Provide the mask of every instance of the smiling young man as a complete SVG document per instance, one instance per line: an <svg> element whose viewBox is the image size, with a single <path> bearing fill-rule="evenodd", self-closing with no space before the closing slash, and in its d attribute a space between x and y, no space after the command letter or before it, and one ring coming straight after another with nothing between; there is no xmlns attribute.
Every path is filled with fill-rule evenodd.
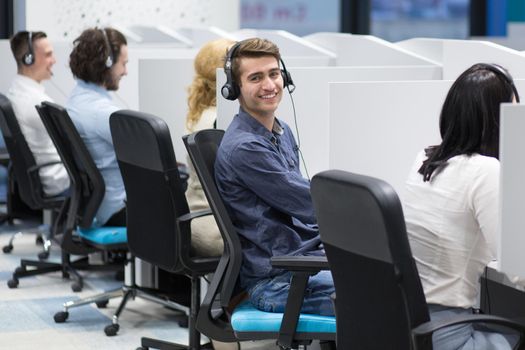
<svg viewBox="0 0 525 350"><path fill-rule="evenodd" d="M108 91L117 91L121 78L127 74L128 51L126 39L123 34L113 28L91 28L85 30L74 42L74 47L70 57L70 67L77 83L70 95L66 105L69 114L101 174L105 182L106 192L101 204L97 212L95 225L126 226L125 196L126 197L124 186L116 158L110 131L109 119L111 114L121 108L114 103Z"/></svg>
<svg viewBox="0 0 525 350"><path fill-rule="evenodd" d="M39 174L43 187L44 193L49 196L58 195L68 191L70 182L67 172L63 165L55 147L46 130L35 107L44 101L53 101L45 92L45 88L42 84L43 81L51 79L53 66L56 62L52 46L45 33L39 31L33 32L21 31L14 35L10 41L11 49L17 65L17 74L13 80L7 94L22 132L35 159L37 165L53 163L40 169Z"/></svg>
<svg viewBox="0 0 525 350"><path fill-rule="evenodd" d="M266 39L253 38L239 42L231 48L226 59L225 70L229 80L223 89L223 96L229 99L239 98L240 109L225 133L218 152L215 167L215 176L220 193L228 209L243 246L243 264L241 268L241 285L247 291L254 306L262 310L272 312L284 312L290 284L291 274L271 267L270 260L271 256L290 255L324 255L319 236L316 218L310 194L310 183L300 174L297 144L288 125L274 116L286 86L290 79L286 72L281 71L279 48ZM334 314L330 295L335 291L330 271L323 271L310 278L301 312L328 315Z"/></svg>

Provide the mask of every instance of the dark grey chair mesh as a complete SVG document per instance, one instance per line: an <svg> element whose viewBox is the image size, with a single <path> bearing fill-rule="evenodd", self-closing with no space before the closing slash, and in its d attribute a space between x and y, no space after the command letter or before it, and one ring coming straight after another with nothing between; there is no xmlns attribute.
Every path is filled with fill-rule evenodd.
<svg viewBox="0 0 525 350"><path fill-rule="evenodd" d="M123 110L113 113L110 119L111 131L114 145L127 194L127 210L128 242L130 251L139 258L170 272L184 275L190 277L192 289L189 322L189 349L196 349L200 347L200 335L195 327L195 323L200 304L200 277L215 270L219 259L215 257L195 256L191 247L191 219L212 213L208 210L194 213L190 213L184 192L184 187L180 175L168 127L164 121L154 116L134 111ZM160 346L157 340L142 338L143 348ZM163 348L188 348L183 346L163 344Z"/></svg>
<svg viewBox="0 0 525 350"><path fill-rule="evenodd" d="M16 188L18 195L25 205L34 210L42 210L47 209L58 213L64 206L65 197L61 196L45 196L39 174L39 170L44 167L57 163L55 162L37 165L34 157L21 130L10 102L6 96L0 94L0 126L10 158L10 174L15 177ZM37 275L62 270L62 264L22 259L19 267L15 271L12 278L8 281L8 285L11 289L17 287L19 283L19 278ZM39 258L43 260L47 258L49 254L48 248L50 243L46 242L44 251L39 254ZM12 236L7 246L2 250L7 253L13 249L13 240L15 236ZM55 222L54 222L48 239L52 237L56 232Z"/></svg>

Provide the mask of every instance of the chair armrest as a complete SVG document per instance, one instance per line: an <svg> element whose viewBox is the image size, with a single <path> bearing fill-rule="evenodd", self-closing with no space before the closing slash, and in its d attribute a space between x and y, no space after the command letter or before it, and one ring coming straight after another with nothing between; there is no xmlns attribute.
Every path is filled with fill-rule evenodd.
<svg viewBox="0 0 525 350"><path fill-rule="evenodd" d="M203 217L203 216L212 215L212 211L209 209L203 209L205 210L194 211L196 212L191 212L187 214L183 215L178 218L179 221L184 222L190 221L196 218Z"/></svg>
<svg viewBox="0 0 525 350"><path fill-rule="evenodd" d="M63 162L57 161L53 161L55 162L49 162L33 166L28 168L27 172L30 173L31 173L45 167L57 164L61 164Z"/></svg>
<svg viewBox="0 0 525 350"><path fill-rule="evenodd" d="M276 268L285 269L289 271L308 271L317 272L321 270L329 270L330 268L326 256L275 256L270 259L272 267Z"/></svg>
<svg viewBox="0 0 525 350"><path fill-rule="evenodd" d="M431 337L434 332L440 329L455 325L467 323L485 323L494 324L507 327L521 333L522 337L525 332L525 325L509 319L492 315L484 315L477 314L473 315L464 315L443 320L426 322L413 329L412 330L412 334L415 344L424 344L429 341L431 342Z"/></svg>

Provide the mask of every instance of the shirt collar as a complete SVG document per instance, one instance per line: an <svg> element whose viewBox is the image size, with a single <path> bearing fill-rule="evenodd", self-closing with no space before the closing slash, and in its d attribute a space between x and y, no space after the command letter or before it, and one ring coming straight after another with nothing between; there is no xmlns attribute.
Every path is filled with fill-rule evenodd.
<svg viewBox="0 0 525 350"><path fill-rule="evenodd" d="M85 89L94 91L111 99L111 97L108 90L102 86L89 82L83 81L85 80L77 79L77 84L81 87Z"/></svg>
<svg viewBox="0 0 525 350"><path fill-rule="evenodd" d="M271 132L241 107L240 106L238 117L243 124L247 124L252 130L256 134L263 136L271 140L278 136L283 135L284 131L279 120L275 117L273 127Z"/></svg>
<svg viewBox="0 0 525 350"><path fill-rule="evenodd" d="M45 93L45 89L44 85L31 78L21 74L17 74L15 80L17 80L19 84L20 84L28 88L35 89L41 93Z"/></svg>

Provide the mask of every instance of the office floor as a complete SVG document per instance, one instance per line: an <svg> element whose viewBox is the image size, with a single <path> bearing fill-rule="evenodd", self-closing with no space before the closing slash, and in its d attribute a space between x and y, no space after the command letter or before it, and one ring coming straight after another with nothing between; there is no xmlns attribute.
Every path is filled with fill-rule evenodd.
<svg viewBox="0 0 525 350"><path fill-rule="evenodd" d="M0 253L0 349L20 350L24 349L73 349L77 350L92 349L134 349L140 345L140 338L144 336L182 343L187 343L187 330L178 326L176 312L146 301L138 299L130 301L120 317L120 329L117 336L107 337L103 331L104 327L111 323L111 317L120 302L120 298L113 299L104 310L93 305L70 309L69 318L65 323L56 324L53 319L53 315L62 309L62 304L66 301L89 296L102 291L119 287L122 283L115 280L112 273L83 273L85 277L83 291L79 293L71 292L70 281L62 279L60 273L53 273L20 279L20 283L17 289L8 289L7 283L21 258L34 259L42 247L35 245L35 234L27 234L15 240L13 251L9 254ZM19 223L13 227L6 225L0 226L0 247L5 246L12 233L22 229L26 230L33 225ZM240 348L254 350L268 350L279 349L271 342L243 342ZM52 247L50 261L58 261L59 250Z"/></svg>

